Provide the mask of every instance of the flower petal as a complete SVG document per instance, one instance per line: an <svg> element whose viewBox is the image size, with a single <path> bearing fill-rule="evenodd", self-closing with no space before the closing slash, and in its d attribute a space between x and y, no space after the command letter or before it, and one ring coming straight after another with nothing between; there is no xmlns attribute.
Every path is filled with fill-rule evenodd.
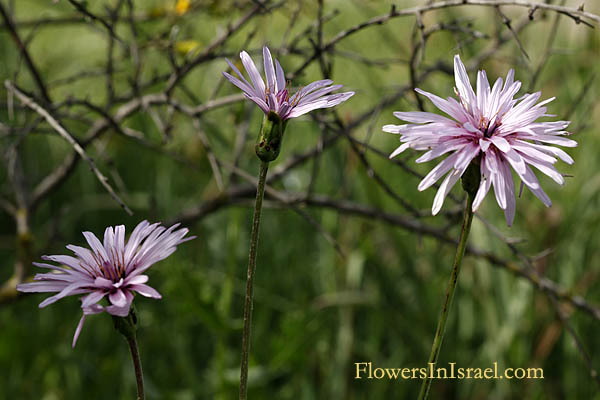
<svg viewBox="0 0 600 400"><path fill-rule="evenodd" d="M88 307L96 303L102 299L106 294L107 293L101 290L97 290L99 291L94 291L89 294L82 299L82 303L81 307Z"/></svg>
<svg viewBox="0 0 600 400"><path fill-rule="evenodd" d="M490 178L492 172L487 168L486 157L485 153L481 158L480 166L481 172L480 185L473 202L472 211L475 212L479 207L483 201L489 190L491 186L492 181Z"/></svg>
<svg viewBox="0 0 600 400"><path fill-rule="evenodd" d="M133 299L133 294L129 291L125 291L126 302L123 306L111 305L106 307L105 309L109 314L122 317L126 317L129 313Z"/></svg>
<svg viewBox="0 0 600 400"><path fill-rule="evenodd" d="M149 279L147 275L138 275L136 276L132 276L127 278L124 282L124 286L130 285L141 284L146 283Z"/></svg>
<svg viewBox="0 0 600 400"><path fill-rule="evenodd" d="M460 59L459 55L454 56L454 65L455 79L456 87L459 93L461 100L466 104L472 104L475 98L475 94L470 83L470 81L464 65Z"/></svg>
<svg viewBox="0 0 600 400"><path fill-rule="evenodd" d="M109 299L112 305L116 306L117 307L123 307L127 302L126 297L122 290L121 289L117 289L117 290L109 294Z"/></svg>
<svg viewBox="0 0 600 400"><path fill-rule="evenodd" d="M294 118L305 114L316 109L333 107L347 100L355 94L354 92L344 92L346 93L333 94L306 104L299 106L294 107L290 113L288 118Z"/></svg>
<svg viewBox="0 0 600 400"><path fill-rule="evenodd" d="M162 298L162 297L159 292L158 292L153 288L147 285L143 284L135 284L130 286L130 289L135 291L146 297L156 298L158 299Z"/></svg>
<svg viewBox="0 0 600 400"><path fill-rule="evenodd" d="M262 94L264 95L266 92L265 85L254 63L250 57L247 52L243 51L239 54L246 71L247 72L254 87L256 95Z"/></svg>
<svg viewBox="0 0 600 400"><path fill-rule="evenodd" d="M82 292L77 289L81 289L83 285L84 286L88 285L88 282L76 281L63 288L59 293L53 296L47 298L39 304L39 308L45 307L69 295L81 293ZM87 291L89 290L84 290Z"/></svg>
<svg viewBox="0 0 600 400"><path fill-rule="evenodd" d="M438 180L447 172L451 169L459 154L455 153L449 156L441 162L429 172L419 184L417 190L422 191L428 188L432 185Z"/></svg>
<svg viewBox="0 0 600 400"><path fill-rule="evenodd" d="M266 82L267 92L276 94L278 90L276 82L276 76L274 68L273 61L271 54L268 48L265 45L263 48L263 55L264 67Z"/></svg>
<svg viewBox="0 0 600 400"><path fill-rule="evenodd" d="M102 244L99 240L93 233L89 232L83 232L83 234L93 251L97 256L101 257L102 261L109 261L109 258Z"/></svg>
<svg viewBox="0 0 600 400"><path fill-rule="evenodd" d="M284 72L281 66L277 60L275 60L276 81L277 83L277 92L281 91L281 90L285 89L286 85L285 77Z"/></svg>
<svg viewBox="0 0 600 400"><path fill-rule="evenodd" d="M457 170L454 170L448 174L440 186L435 196L432 208L432 215L436 215L440 210L446 197L449 192L459 179L461 175L461 171Z"/></svg>
<svg viewBox="0 0 600 400"><path fill-rule="evenodd" d="M72 343L72 348L74 348L75 347L79 336L81 332L85 321L86 316L87 315L83 314L76 328L76 331L75 331Z"/></svg>

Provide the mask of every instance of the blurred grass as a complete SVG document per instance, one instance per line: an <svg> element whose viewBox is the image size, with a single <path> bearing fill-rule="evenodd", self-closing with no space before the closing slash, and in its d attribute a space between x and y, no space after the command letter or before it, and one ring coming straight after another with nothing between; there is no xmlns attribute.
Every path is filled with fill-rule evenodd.
<svg viewBox="0 0 600 400"><path fill-rule="evenodd" d="M257 399L362 399L415 398L420 381L353 381L354 362L369 361L384 367L423 367L427 358L454 250L436 241L380 223L318 209L308 210L349 253L342 259L318 232L290 209L266 208L259 247L251 363L251 397ZM242 306L251 209L243 205L223 209L189 226L198 239L181 246L174 255L150 270L150 283L163 294L163 301L137 300L140 317L139 339L149 399L232 399L237 393ZM545 380L434 381L432 399L600 399L600 395L571 339L565 332L547 299L524 281L469 256L465 262L439 363L456 362L458 366L484 368L497 361L500 367L543 367ZM68 181L41 204L31 220L36 242L36 255L64 253L66 243L83 244L82 229L101 233L106 225L125 223L129 231L142 218L164 221L218 193L204 149L188 119L176 117L171 142L161 145L199 163L196 171L111 133L90 150L104 172L115 172L125 184L124 198L137 214L129 218L121 212L81 162ZM36 294L0 308L0 399L133 399L135 383L125 342L118 337L108 315L90 316L74 351L69 345L80 314L79 301L71 297L40 311L36 306L45 296ZM531 256L551 247L554 251L535 264L546 277L600 305L599 275L600 143L596 129L600 116L598 79L571 117L579 148L567 150L576 161L572 167L561 163L559 171L573 175L562 188L545 178L539 179L555 205L547 209L526 190L518 203L514 228L507 228L492 195L479 211L506 236L525 239L518 247ZM548 111L562 117L598 68L599 34L562 16L554 50L535 87L546 97L557 96ZM102 69L107 47L101 28L77 25L41 27L28 47L48 83L81 71ZM154 36L177 24L180 40L194 40L204 46L241 13L229 10L232 2L201 2L199 11L178 18L168 15L139 25L146 46L142 77L169 70L163 41ZM314 191L399 213L404 212L370 177L343 139L323 154ZM401 64L379 69L339 57L334 58L332 76L358 94L337 110L347 122L408 81L408 69ZM413 18L400 18L378 27L371 27L339 43L335 49L355 52L372 59L409 58ZM526 87L543 52L554 14L538 18L519 35L532 61L524 61L514 40L483 65L489 77L504 76L511 67ZM39 182L70 150L55 134L33 133L23 143L24 168L30 183ZM205 114L203 124L216 156L229 161L240 124L252 105L241 103ZM250 32L257 30L250 47L278 47L296 3L290 2L272 15L257 17L226 45L234 60ZM463 34L437 33L425 51L424 66L441 59L449 64L458 51L466 62L491 43L486 38L468 42ZM368 154L369 161L390 186L419 209L429 210L435 191L417 192L418 180L385 160ZM340 14L324 27L324 38L390 9L383 1L327 1L325 13L339 7ZM470 22L474 28L493 36L498 17L492 9L467 7L426 14L425 26L444 21ZM279 163L314 146L322 134L309 117L290 123ZM226 62L219 58L194 70L184 81L199 99L208 99L217 86ZM413 93L369 120L374 127L371 145L390 153L397 145L397 137L379 132L382 124L395 123L390 111L416 109ZM57 103L72 95L100 103L107 97L104 78L91 78L50 90ZM16 3L17 20L73 14L68 2L24 0ZM8 215L0 214L0 279L9 278L14 260L14 226ZM598 322L576 310L569 319L598 367ZM513 259L506 246L475 219L470 243ZM0 37L2 79L12 79L19 63L17 50L4 30ZM159 145L163 138L147 113L138 113L123 123ZM309 162L276 185L279 190L302 191L309 184L312 166ZM262 115L253 109L248 142L240 166L254 175L259 168L251 146ZM443 96L452 95L453 77L436 72L421 87ZM117 92L125 92L133 61L123 56L117 61ZM290 36L299 32L316 17L316 8L306 1ZM138 11L154 13L170 4L158 1L134 2ZM293 83L302 85L321 76L316 63ZM284 69L292 71L303 59L293 54L280 57ZM29 74L22 67L16 82L28 89L35 90ZM88 128L87 123L67 120L68 128L79 136ZM358 303L344 304L343 294L360 290ZM505 9L511 19L526 15L526 9ZM227 83L218 90L219 96L238 92ZM1 190L9 191L6 170L1 171ZM362 140L367 134L366 124L353 134ZM433 166L410 163L423 174ZM442 224L441 218L424 218L427 223ZM1 121L8 121L7 109L1 109ZM117 34L130 38L126 25ZM102 11L102 4L89 4L94 11ZM15 124L27 122L17 112ZM1 138L3 147L11 144L11 138ZM594 3L585 10L600 12ZM448 200L445 209L457 207Z"/></svg>

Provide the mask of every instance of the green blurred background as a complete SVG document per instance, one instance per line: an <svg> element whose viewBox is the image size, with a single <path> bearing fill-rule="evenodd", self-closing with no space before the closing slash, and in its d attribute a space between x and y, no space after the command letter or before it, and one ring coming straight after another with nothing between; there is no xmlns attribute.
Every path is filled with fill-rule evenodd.
<svg viewBox="0 0 600 400"><path fill-rule="evenodd" d="M369 399L416 398L420 380L354 380L355 362L369 361L381 367L425 367L454 252L453 246L392 224L331 209L298 203L343 248L341 256L318 230L288 206L267 197L259 246L250 366L250 399ZM523 267L522 255L532 257L534 270L592 304L600 304L600 140L596 129L600 119L598 67L600 44L598 32L565 16L537 10L531 22L526 8L461 6L423 14L425 30L443 24L444 30L431 34L418 67L419 73L438 63L442 66L417 85L443 97L453 95L452 58L458 52L468 66L486 54L480 65L492 80L513 68L526 89L537 74L534 90L543 90L543 98L556 97L548 112L573 121L570 129L580 146L569 150L575 165L558 164L559 171L572 175L563 187L537 174L554 204L548 209L526 190L518 201L514 227L508 228L491 192L478 212L501 236L476 218L469 243ZM84 162L31 212L32 256L67 253L66 244L84 245L83 229L100 235L107 225L125 224L129 233L140 219L169 222L221 195L199 129L205 134L217 159L233 164L237 139L247 130L238 165L254 177L259 167L252 147L263 114L250 102L239 101L200 115L198 123L165 105L151 105L126 118L120 126L143 133L153 150L111 128L85 149L135 214L129 217L110 197ZM149 399L232 399L237 397L243 302L253 192L203 216L185 221L197 240L181 245L173 255L150 270L150 284L164 296L161 302L138 297L139 341ZM551 301L528 281L479 257L466 257L439 362L465 367L543 367L544 380L435 380L432 399L600 399L597 383ZM71 349L72 336L81 314L80 302L72 296L41 310L37 306L46 295L31 295L0 303L0 399L134 399L135 381L127 348L106 314L89 317L75 349ZM82 17L69 1L0 0L17 22L17 29L40 72L63 124L80 140L100 115L73 100L84 100L104 108L109 97L106 77L108 40L102 23ZM184 66L253 6L253 2L193 0L188 9L172 0L87 2L90 12L107 17L120 5L116 34L129 45L114 44L114 103L107 108L111 114L132 97L132 80L136 68L129 44L134 42L127 15L132 4L140 62L140 82L156 81L140 89L142 95L163 92L173 63ZM397 137L380 131L382 125L396 122L393 110L416 110L417 102L412 90L391 104L377 105L411 81L408 63L420 38L413 15L367 28L340 41L326 57L334 80L357 94L334 111L347 126L368 111L368 117L349 134L388 155L398 146ZM237 63L239 50L250 49L256 61L262 45L268 44L287 72L296 70L318 45L318 1L289 1L255 17L187 75L172 97L191 107L240 92L221 78L226 56ZM412 216L375 181L347 139L340 138L317 158L288 171L273 187L285 194L299 194L307 191L402 216ZM8 153L17 149L27 187L32 188L64 161L72 147L2 87L0 148L5 156L0 171L0 194L14 200ZM423 213L420 223L446 230L449 237L458 237L460 204L447 199L441 216L428 216L436 189L417 192L418 177L369 150L365 159L392 191ZM389 13L391 2L326 0L321 13L331 17L322 27L323 42L369 18ZM281 155L270 172L334 134L308 115L289 123ZM39 98L39 93L5 25L0 32L0 75ZM599 320L564 303L560 308L598 369ZM7 212L0 213L0 279L7 282L17 261L15 221ZM324 76L316 60L292 84L303 85ZM249 183L221 165L226 189ZM402 157L417 173L425 174L435 164L415 165L413 153ZM523 47L530 59L526 59L501 16L510 19ZM485 53L495 42L498 33L510 36L496 51ZM600 5L588 1L584 10L600 14ZM397 10L420 4L415 1L399 1ZM330 112L316 112L320 121L332 121ZM515 245L521 255L513 254L502 238ZM52 23L46 21L73 17L76 21ZM580 2L567 0L564 5L577 9ZM168 130L155 120L168 121Z"/></svg>

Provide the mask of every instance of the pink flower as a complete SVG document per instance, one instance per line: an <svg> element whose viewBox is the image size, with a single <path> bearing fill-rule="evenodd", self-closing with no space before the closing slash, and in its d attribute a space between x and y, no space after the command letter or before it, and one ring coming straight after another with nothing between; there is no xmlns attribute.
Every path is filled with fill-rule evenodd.
<svg viewBox="0 0 600 400"><path fill-rule="evenodd" d="M243 91L245 96L257 104L267 116L271 112L275 112L282 121L300 116L316 109L333 107L345 101L355 93L349 92L334 94L328 94L339 89L343 85L332 85L333 81L328 79L316 81L300 89L295 94L290 95L282 68L276 59L274 68L272 56L266 45L263 49L264 68L266 79L266 85L248 53L244 51L240 52L240 57L247 73L250 78L251 83L246 80L241 72L227 59L228 64L238 77L237 78L224 71L223 74L228 80Z"/></svg>
<svg viewBox="0 0 600 400"><path fill-rule="evenodd" d="M147 297L160 299L161 295L154 289L146 284L148 276L142 274L155 263L166 258L176 250L176 246L195 237L182 238L189 232L187 228L175 230L179 224L174 225L167 229L158 223L150 224L146 221L142 221L136 227L126 244L124 225L106 228L103 245L92 232L82 232L92 250L74 245L65 246L77 257L65 255L44 256L41 258L63 265L59 266L43 263L33 263L38 267L51 269L53 272L37 274L34 278L34 282L17 285L17 290L24 292L59 292L53 296L47 298L39 305L40 309L69 295L88 294L81 298L83 314L75 333L72 345L74 347L83 326L86 315L95 314L105 311L113 315L123 317L128 315L135 292ZM106 306L98 304L106 296L110 305Z"/></svg>
<svg viewBox="0 0 600 400"><path fill-rule="evenodd" d="M525 186L548 207L551 201L540 185L530 166L534 167L560 184L564 184L564 177L553 167L558 158L571 165L574 160L564 151L551 145L571 147L577 146L576 142L563 136L571 134L563 130L569 125L570 121L536 122L538 118L548 116L545 105L555 98L548 99L537 104L542 92L526 94L519 98L513 98L522 85L519 81L514 81L514 71L510 69L505 82L500 78L490 88L485 71L479 71L477 77L477 94L473 91L465 68L457 54L454 64L457 100L450 97L446 100L419 89L415 90L430 99L435 106L452 118L428 112L394 112L396 117L411 124L383 126L384 131L401 135L402 145L391 154L390 159L409 148L428 151L415 161L427 162L450 152L417 186L420 191L427 189L447 173L435 197L432 209L433 216L438 213L446 196L472 161L479 163L481 174L480 186L473 203L473 211L477 210L492 185L498 205L503 208L508 226L513 224L515 209L515 191L511 167Z"/></svg>

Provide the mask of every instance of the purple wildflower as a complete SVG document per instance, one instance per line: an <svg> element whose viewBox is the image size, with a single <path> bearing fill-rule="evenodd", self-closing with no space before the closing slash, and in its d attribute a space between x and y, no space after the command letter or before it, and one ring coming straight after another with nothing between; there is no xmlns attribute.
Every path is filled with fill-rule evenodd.
<svg viewBox="0 0 600 400"><path fill-rule="evenodd" d="M276 112L282 121L300 116L316 109L333 107L345 101L355 93L349 92L327 95L331 92L339 89L344 85L332 85L333 81L328 79L316 81L298 90L295 94L291 95L287 86L283 70L277 59L274 66L270 50L265 46L263 50L264 68L266 79L266 85L257 68L247 52L241 51L240 57L252 83L248 82L238 68L227 59L230 68L235 72L239 79L226 72L222 73L228 80L243 91L245 96L257 104L267 116L271 112Z"/></svg>
<svg viewBox="0 0 600 400"><path fill-rule="evenodd" d="M69 295L88 294L81 298L83 314L75 333L72 345L74 347L83 326L86 315L95 314L105 311L113 315L123 317L128 315L135 292L147 297L160 299L161 295L154 289L146 284L148 276L142 274L155 263L166 258L176 250L176 246L195 237L182 238L189 232L187 228L175 230L179 224L174 225L167 229L158 223L150 224L146 221L142 221L136 227L126 244L124 225L106 228L103 245L92 232L82 232L92 250L74 245L65 246L77 256L62 255L44 256L42 258L65 266L59 266L43 263L32 263L36 266L53 270L49 273L36 274L33 282L18 285L17 290L24 292L59 292L55 295L47 298L39 305L40 309ZM97 303L106 296L110 305L106 306Z"/></svg>
<svg viewBox="0 0 600 400"><path fill-rule="evenodd" d="M384 131L401 135L402 145L391 154L390 159L409 148L428 151L415 161L419 163L429 161L447 153L452 153L436 166L417 186L420 191L427 189L448 172L435 197L432 209L434 215L438 213L446 196L473 160L480 163L481 178L480 185L473 203L473 211L477 210L493 183L497 204L503 209L509 227L513 223L515 211L515 192L511 166L515 171L524 185L548 207L552 201L542 189L530 165L560 184L564 184L564 177L552 166L558 158L571 165L574 160L564 151L551 145L575 147L578 143L562 136L571 134L563 130L569 125L570 121L536 122L538 118L548 115L544 106L555 98L551 98L536 104L542 93L526 94L514 100L522 82L514 81L514 71L510 69L505 82L500 78L490 87L485 71L479 71L477 77L477 94L473 91L465 68L457 54L454 63L457 100L450 97L446 100L419 89L415 90L430 99L435 106L452 118L426 112L394 112L396 117L411 124L383 126Z"/></svg>

